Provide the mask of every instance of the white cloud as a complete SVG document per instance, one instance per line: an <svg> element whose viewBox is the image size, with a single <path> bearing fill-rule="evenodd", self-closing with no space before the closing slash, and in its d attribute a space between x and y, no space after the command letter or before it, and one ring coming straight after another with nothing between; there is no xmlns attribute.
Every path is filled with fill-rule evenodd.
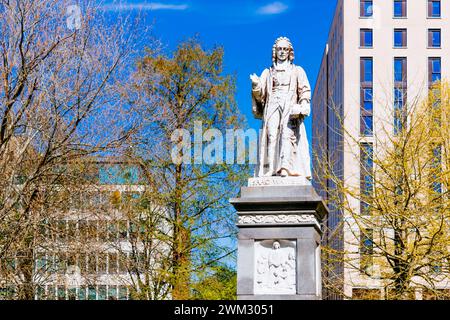
<svg viewBox="0 0 450 320"><path fill-rule="evenodd" d="M186 10L189 6L186 4L167 4L156 2L152 2L148 3L131 3L127 4L121 3L115 3L107 4L102 6L102 10L107 11L115 11L138 10Z"/></svg>
<svg viewBox="0 0 450 320"><path fill-rule="evenodd" d="M285 12L288 8L289 7L285 4L281 2L275 2L271 3L259 8L257 11L257 13L267 15L279 14Z"/></svg>

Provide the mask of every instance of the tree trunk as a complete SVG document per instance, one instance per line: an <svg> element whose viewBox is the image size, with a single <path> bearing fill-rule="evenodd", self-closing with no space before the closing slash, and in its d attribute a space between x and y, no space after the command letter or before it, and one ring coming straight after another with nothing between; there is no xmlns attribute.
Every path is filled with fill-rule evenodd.
<svg viewBox="0 0 450 320"><path fill-rule="evenodd" d="M188 250L191 239L188 231L183 224L182 198L183 194L182 179L182 170L181 165L176 166L175 189L175 198L174 213L175 215L173 232L174 232L173 272L173 289L172 296L174 300L185 300L189 299L189 255Z"/></svg>

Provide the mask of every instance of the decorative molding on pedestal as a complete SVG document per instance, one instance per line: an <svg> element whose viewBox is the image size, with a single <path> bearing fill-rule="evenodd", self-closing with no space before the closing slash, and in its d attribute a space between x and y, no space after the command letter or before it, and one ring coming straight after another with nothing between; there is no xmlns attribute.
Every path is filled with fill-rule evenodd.
<svg viewBox="0 0 450 320"><path fill-rule="evenodd" d="M240 197L229 200L238 213L238 232L237 293L239 300L271 299L296 300L317 300L321 299L320 241L322 232L320 225L329 210L311 185L300 185L275 185L242 187ZM268 178L256 178L248 180L251 186L255 181ZM286 177L281 179L295 180L299 178Z"/></svg>
<svg viewBox="0 0 450 320"><path fill-rule="evenodd" d="M243 214L239 215L238 222L239 225L248 225L271 224L279 224L277 223L286 224L298 224L311 223L316 224L320 229L320 226L315 215L313 214L267 214L251 215Z"/></svg>

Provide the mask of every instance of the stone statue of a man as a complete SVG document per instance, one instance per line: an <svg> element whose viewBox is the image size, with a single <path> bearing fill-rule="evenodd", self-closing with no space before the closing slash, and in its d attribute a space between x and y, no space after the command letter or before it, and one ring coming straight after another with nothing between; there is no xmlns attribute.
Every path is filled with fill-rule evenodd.
<svg viewBox="0 0 450 320"><path fill-rule="evenodd" d="M306 74L302 68L293 64L294 52L291 42L288 38L280 37L275 42L272 55L273 63L272 67L264 70L260 78L253 73L250 77L252 84L252 110L255 117L263 120L263 124L256 173L256 177L269 176L302 176L310 180L311 175L309 148L304 122L304 118L310 115L311 90Z"/></svg>

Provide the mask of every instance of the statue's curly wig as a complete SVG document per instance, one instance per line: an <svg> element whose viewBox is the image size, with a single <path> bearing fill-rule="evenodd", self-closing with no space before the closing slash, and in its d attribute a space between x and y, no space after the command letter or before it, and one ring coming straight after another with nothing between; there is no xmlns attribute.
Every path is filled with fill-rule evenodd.
<svg viewBox="0 0 450 320"><path fill-rule="evenodd" d="M295 57L294 52L294 50L291 41L286 37L280 37L276 39L272 49L272 61L275 66L276 60L276 49L278 45L279 42L283 40L287 42L288 42L289 48L290 49L289 53L288 60L292 63Z"/></svg>

